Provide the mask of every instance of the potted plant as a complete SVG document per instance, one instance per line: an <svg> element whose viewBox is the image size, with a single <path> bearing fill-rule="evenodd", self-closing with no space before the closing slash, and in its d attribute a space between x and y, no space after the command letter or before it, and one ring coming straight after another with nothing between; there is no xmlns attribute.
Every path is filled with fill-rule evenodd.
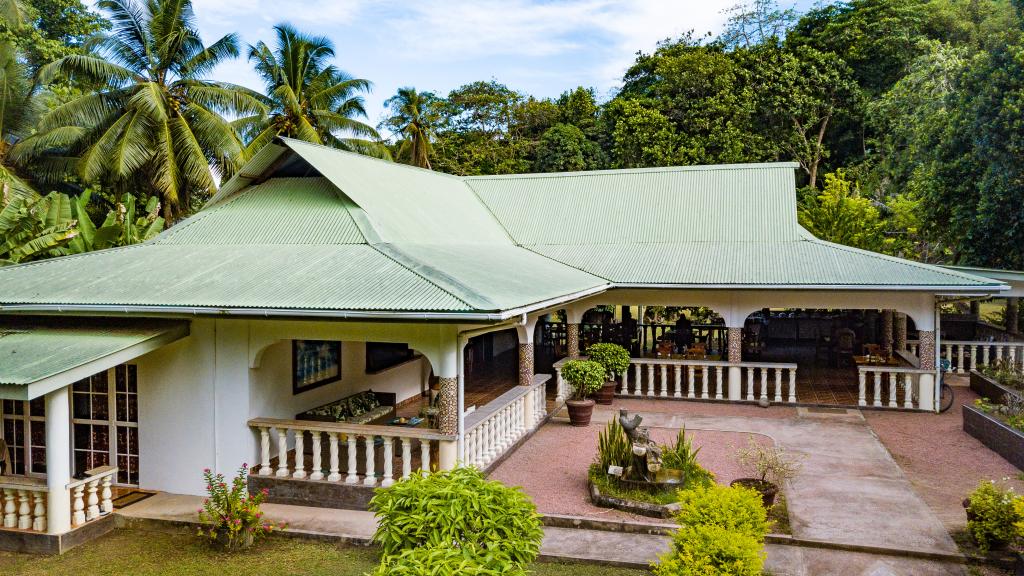
<svg viewBox="0 0 1024 576"><path fill-rule="evenodd" d="M780 487L785 481L796 476L800 469L800 464L786 455L782 449L772 445L766 446L755 441L751 435L747 446L736 451L736 456L739 463L753 473L753 477L741 478L731 481L730 486L742 486L755 490L761 494L763 502L766 508L770 508L774 503Z"/></svg>
<svg viewBox="0 0 1024 576"><path fill-rule="evenodd" d="M606 379L596 396L596 403L607 405L612 404L616 386L615 377L627 371L631 361L628 351L620 345L611 343L597 343L588 347L585 352L588 359L602 365L606 374Z"/></svg>
<svg viewBox="0 0 1024 576"><path fill-rule="evenodd" d="M236 550L250 548L257 539L267 535L276 530L282 530L284 525L275 525L266 521L260 507L267 494L266 490L253 494L249 493L247 487L248 466L244 463L229 486L222 474L213 474L210 469L204 469L204 476L208 495L198 513L202 526L198 532L200 536L208 538L217 545L227 550Z"/></svg>
<svg viewBox="0 0 1024 576"><path fill-rule="evenodd" d="M605 369L601 364L588 360L570 360L563 365L561 370L562 376L572 387L573 391L572 395L566 402L569 411L570 421L573 426L589 426L595 402L591 398L601 387L605 380Z"/></svg>

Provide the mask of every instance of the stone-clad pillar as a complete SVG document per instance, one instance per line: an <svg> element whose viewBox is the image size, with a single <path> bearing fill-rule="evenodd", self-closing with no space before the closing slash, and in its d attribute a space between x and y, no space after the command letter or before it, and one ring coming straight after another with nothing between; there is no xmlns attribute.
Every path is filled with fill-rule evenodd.
<svg viewBox="0 0 1024 576"><path fill-rule="evenodd" d="M567 356L570 358L578 358L580 355L579 339L580 329L580 324L576 323L568 323L566 332L567 344Z"/></svg>
<svg viewBox="0 0 1024 576"><path fill-rule="evenodd" d="M881 344L883 355L890 356L893 354L893 339L894 325L893 310L887 309L882 311L882 329Z"/></svg>
<svg viewBox="0 0 1024 576"><path fill-rule="evenodd" d="M438 425L440 433L454 435L458 433L458 420L457 391L458 381L456 377L438 377L440 387L438 403Z"/></svg>
<svg viewBox="0 0 1024 576"><path fill-rule="evenodd" d="M907 318L906 314L897 311L895 315L894 338L894 346L896 352L904 352L907 348Z"/></svg>
<svg viewBox="0 0 1024 576"><path fill-rule="evenodd" d="M518 383L522 386L527 386L532 385L534 373L534 347L532 343L519 343L519 368Z"/></svg>
<svg viewBox="0 0 1024 576"><path fill-rule="evenodd" d="M728 354L727 358L730 363L738 363L742 361L742 328L738 327L729 327L727 332L728 344Z"/></svg>
<svg viewBox="0 0 1024 576"><path fill-rule="evenodd" d="M742 362L742 327L728 327L727 334L728 351L727 360L732 364L737 364ZM732 401L738 401L742 399L742 369L738 366L730 366L728 370L728 399Z"/></svg>
<svg viewBox="0 0 1024 576"><path fill-rule="evenodd" d="M920 375L919 394L919 409L931 411L935 410L935 375L936 363L935 359L936 347L936 333L932 331L920 330L919 335L920 344L919 361L919 368L933 372Z"/></svg>
<svg viewBox="0 0 1024 576"><path fill-rule="evenodd" d="M932 370L936 368L935 358L936 346L936 336L934 331L930 331L920 330L919 335L920 346L919 355L920 362L919 366L921 369Z"/></svg>

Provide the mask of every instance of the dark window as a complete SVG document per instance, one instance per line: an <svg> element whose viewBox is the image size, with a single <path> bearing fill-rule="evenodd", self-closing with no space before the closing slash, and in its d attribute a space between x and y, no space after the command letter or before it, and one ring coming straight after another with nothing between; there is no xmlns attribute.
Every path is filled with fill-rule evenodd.
<svg viewBox="0 0 1024 576"><path fill-rule="evenodd" d="M407 344L401 343L392 343L366 342L366 373L372 373L377 372L405 362L413 357L414 352Z"/></svg>

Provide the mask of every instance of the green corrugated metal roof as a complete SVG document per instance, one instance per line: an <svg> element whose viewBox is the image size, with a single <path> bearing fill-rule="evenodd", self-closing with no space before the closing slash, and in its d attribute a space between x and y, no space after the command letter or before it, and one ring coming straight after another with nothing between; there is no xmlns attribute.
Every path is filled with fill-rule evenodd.
<svg viewBox="0 0 1024 576"><path fill-rule="evenodd" d="M956 266L944 265L940 267L954 271L997 280L1011 282L1024 282L1024 271L997 269L993 268L966 266Z"/></svg>
<svg viewBox="0 0 1024 576"><path fill-rule="evenodd" d="M187 324L180 322L137 321L129 323L115 323L107 321L89 320L72 321L62 317L59 323L38 318L28 322L23 319L1 318L0 323L0 386L24 386L46 379L160 336L171 331L177 331L179 337L187 334Z"/></svg>
<svg viewBox="0 0 1024 576"><path fill-rule="evenodd" d="M765 164L596 171L540 175L483 177L471 177L466 180L519 244L565 244L584 245L683 242L729 242L742 241L765 242L796 240L800 238L796 219L794 163Z"/></svg>

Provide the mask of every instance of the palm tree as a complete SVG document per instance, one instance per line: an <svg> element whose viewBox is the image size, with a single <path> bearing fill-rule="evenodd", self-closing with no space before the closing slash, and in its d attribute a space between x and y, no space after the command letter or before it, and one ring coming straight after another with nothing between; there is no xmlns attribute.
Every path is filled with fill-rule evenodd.
<svg viewBox="0 0 1024 576"><path fill-rule="evenodd" d="M9 154L12 144L28 134L38 119L41 108L38 96L40 86L32 79L23 54L13 38L25 35L32 27L28 21L31 17L19 0L0 0L0 25L14 35L0 40L0 189L0 206L5 206L16 196L31 202L39 199L33 188L19 176L16 166Z"/></svg>
<svg viewBox="0 0 1024 576"><path fill-rule="evenodd" d="M431 169L429 158L432 152L432 142L440 117L438 109L439 100L433 92L418 92L412 87L401 87L396 94L384 102L385 107L389 109L392 115L384 121L384 125L390 128L397 134L401 134L397 155L398 159L418 167Z"/></svg>
<svg viewBox="0 0 1024 576"><path fill-rule="evenodd" d="M353 78L327 62L335 55L330 39L303 34L288 24L276 25L277 43L273 50L262 41L249 48L249 59L266 84L266 98L270 111L267 116L255 115L234 122L240 133L247 137L249 150L254 152L279 135L376 156L388 157L387 149L381 145L378 133L371 127L356 118L367 117L361 93L369 91L371 84L368 80Z"/></svg>
<svg viewBox="0 0 1024 576"><path fill-rule="evenodd" d="M195 195L204 195L216 188L215 175L228 176L246 159L242 141L222 114L257 115L266 111L260 95L236 85L202 79L223 61L239 56L238 36L230 33L206 47L196 29L191 0L99 0L97 6L108 14L112 24L112 32L97 39L96 54L71 54L43 67L39 77L48 81L60 74L102 82L103 87L55 108L42 119L39 133L19 144L14 151L20 157L51 156L53 168L42 176L58 177L72 164L85 182L101 182L111 188L133 191L140 184L148 184L162 200L165 217L169 220L188 211Z"/></svg>

